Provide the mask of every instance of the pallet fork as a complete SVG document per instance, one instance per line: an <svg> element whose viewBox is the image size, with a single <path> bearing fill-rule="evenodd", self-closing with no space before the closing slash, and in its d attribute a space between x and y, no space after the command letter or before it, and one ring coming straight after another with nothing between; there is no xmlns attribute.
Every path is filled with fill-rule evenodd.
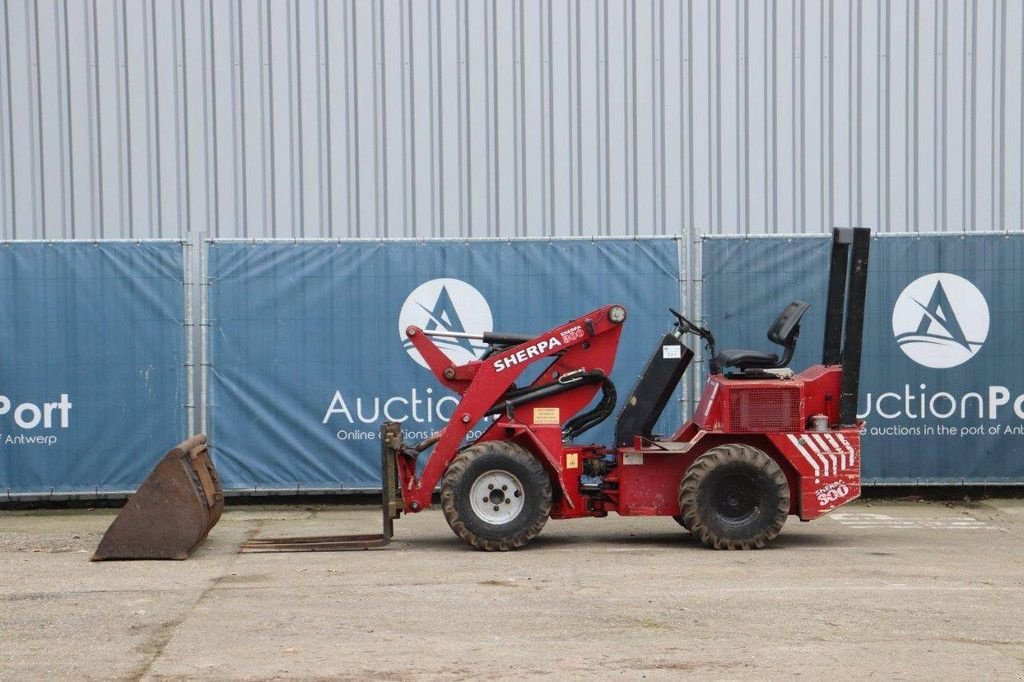
<svg viewBox="0 0 1024 682"><path fill-rule="evenodd" d="M404 447L402 431L398 422L385 422L380 429L382 484L382 532L378 534L365 534L322 536L251 538L240 546L240 553L313 552L366 550L385 548L393 538L394 522L401 515L401 494L398 475L398 460Z"/></svg>

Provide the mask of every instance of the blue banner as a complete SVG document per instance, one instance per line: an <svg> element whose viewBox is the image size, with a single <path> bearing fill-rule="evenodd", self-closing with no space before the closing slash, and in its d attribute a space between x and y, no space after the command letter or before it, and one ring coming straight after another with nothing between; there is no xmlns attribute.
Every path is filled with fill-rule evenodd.
<svg viewBox="0 0 1024 682"><path fill-rule="evenodd" d="M1021 317L1024 306L1024 237L1003 235L911 236L879 236L872 238L865 323L863 360L858 412L867 423L863 444L863 475L865 484L903 484L1024 483L1024 367L1019 361ZM796 371L821 360L829 238L708 238L703 241L703 310L721 348L746 347L777 351L764 336L768 327L786 303L798 297L813 304L802 324L801 335L791 367Z"/></svg>
<svg viewBox="0 0 1024 682"><path fill-rule="evenodd" d="M630 389L652 349L673 321L666 309L679 301L678 249L674 239L647 240L341 243L290 243L214 242L209 245L209 421L215 460L227 489L302 491L380 489L378 426L383 420L401 420L409 441L419 440L444 425L458 399L441 387L403 336L408 324L453 331L539 333L607 303L622 303L629 312L613 377L621 400ZM482 345L462 339L442 347L454 361L462 363L482 355ZM611 443L614 418L582 436L579 441ZM679 424L679 404L673 403L662 419L668 430Z"/></svg>
<svg viewBox="0 0 1024 682"><path fill-rule="evenodd" d="M134 490L165 451L182 439L187 428L183 269L183 246L177 242L7 243L0 246L0 349L0 490L10 494L124 492Z"/></svg>

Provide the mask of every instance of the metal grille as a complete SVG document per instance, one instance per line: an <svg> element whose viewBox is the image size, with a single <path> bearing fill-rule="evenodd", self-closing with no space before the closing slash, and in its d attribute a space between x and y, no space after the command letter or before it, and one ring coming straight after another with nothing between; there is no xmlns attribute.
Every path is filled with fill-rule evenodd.
<svg viewBox="0 0 1024 682"><path fill-rule="evenodd" d="M798 389L778 388L752 388L730 390L729 411L730 430L735 431L761 432L768 431L792 431L800 429L800 402Z"/></svg>

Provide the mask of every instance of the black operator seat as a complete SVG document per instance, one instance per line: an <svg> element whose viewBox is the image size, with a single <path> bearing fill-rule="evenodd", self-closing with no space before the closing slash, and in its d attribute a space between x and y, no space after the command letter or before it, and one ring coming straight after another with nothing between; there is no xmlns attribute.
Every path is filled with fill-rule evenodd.
<svg viewBox="0 0 1024 682"><path fill-rule="evenodd" d="M787 366L792 357L799 334L801 319L811 305L806 302L795 299L778 316L767 332L768 339L774 343L783 347L783 354L781 358L776 354L754 350L738 349L722 350L716 354L715 359L721 368L734 367L743 370L777 369Z"/></svg>

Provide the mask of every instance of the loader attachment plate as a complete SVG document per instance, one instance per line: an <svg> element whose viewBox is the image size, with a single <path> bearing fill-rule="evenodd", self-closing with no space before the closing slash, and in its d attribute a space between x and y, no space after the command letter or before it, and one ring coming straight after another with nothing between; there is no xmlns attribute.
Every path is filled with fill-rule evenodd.
<svg viewBox="0 0 1024 682"><path fill-rule="evenodd" d="M239 553L315 552L367 550L387 547L393 535L393 520L399 518L401 510L401 494L398 475L397 455L402 450L402 432L397 422L384 422L380 431L382 480L382 534L259 538L253 538L240 545Z"/></svg>
<svg viewBox="0 0 1024 682"><path fill-rule="evenodd" d="M91 560L184 559L207 535L220 518L224 505L222 486L207 449L207 437L201 433L177 445L162 458L121 510L104 535Z"/></svg>

